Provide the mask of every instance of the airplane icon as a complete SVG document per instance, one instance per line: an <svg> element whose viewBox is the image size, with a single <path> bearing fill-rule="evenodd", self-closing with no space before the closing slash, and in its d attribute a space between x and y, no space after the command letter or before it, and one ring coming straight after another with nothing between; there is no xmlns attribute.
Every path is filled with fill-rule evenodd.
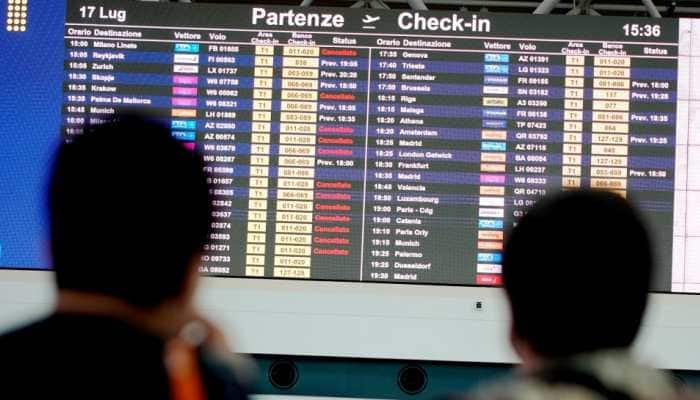
<svg viewBox="0 0 700 400"><path fill-rule="evenodd" d="M378 16L376 17L374 17L366 14L362 21L365 24L370 24L378 21L382 18Z"/></svg>

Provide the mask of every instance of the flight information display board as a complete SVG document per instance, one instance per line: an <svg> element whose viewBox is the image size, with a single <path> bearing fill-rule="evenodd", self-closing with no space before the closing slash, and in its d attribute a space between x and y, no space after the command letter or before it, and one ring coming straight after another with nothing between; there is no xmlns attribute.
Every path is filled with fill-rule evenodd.
<svg viewBox="0 0 700 400"><path fill-rule="evenodd" d="M679 21L669 20L472 14L468 13L231 6L69 0L66 17L62 121L65 139L81 133L83 126L133 108L146 109L158 115L184 145L202 154L211 177L215 222L199 268L205 275L471 285L499 285L504 234L537 198L561 189L598 188L616 191L636 203L649 220L656 238L659 264L664 270L655 284L657 290L671 290Z"/></svg>

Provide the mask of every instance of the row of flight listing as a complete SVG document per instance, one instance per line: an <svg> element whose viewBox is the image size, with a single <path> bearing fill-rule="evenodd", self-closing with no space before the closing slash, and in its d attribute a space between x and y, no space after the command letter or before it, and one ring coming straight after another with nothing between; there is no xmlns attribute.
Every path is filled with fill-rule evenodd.
<svg viewBox="0 0 700 400"><path fill-rule="evenodd" d="M675 112L675 59L620 56L519 54L492 52L457 54L429 50L411 51L309 46L232 45L133 42L127 49L104 49L103 40L67 39L66 78L64 84L64 136L79 134L83 124L135 107L148 109L172 127L173 136L204 156L214 198L212 232L199 270L212 275L494 285L501 284L500 265L505 232L540 196L564 188L591 187L613 190L636 201L655 225L668 230L672 216Z"/></svg>

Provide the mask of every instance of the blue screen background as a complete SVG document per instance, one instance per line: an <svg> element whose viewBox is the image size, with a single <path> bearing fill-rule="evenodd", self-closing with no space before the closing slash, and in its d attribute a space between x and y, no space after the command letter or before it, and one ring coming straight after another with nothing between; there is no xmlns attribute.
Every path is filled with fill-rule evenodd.
<svg viewBox="0 0 700 400"><path fill-rule="evenodd" d="M60 140L62 86L64 51L63 37L66 1L46 0L28 1L26 32L10 32L6 31L7 0L0 0L1 29L0 34L0 268L22 268L45 269L50 268L46 198L47 180L53 153Z"/></svg>

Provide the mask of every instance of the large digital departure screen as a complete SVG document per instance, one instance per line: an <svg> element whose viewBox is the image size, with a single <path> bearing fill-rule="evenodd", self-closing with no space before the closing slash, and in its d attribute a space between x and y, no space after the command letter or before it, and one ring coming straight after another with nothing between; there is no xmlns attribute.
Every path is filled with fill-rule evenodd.
<svg viewBox="0 0 700 400"><path fill-rule="evenodd" d="M84 124L98 123L127 110L145 109L161 118L185 146L202 154L210 176L215 222L199 268L204 275L462 285L500 285L504 234L539 197L562 189L589 188L612 190L628 198L642 210L654 233L659 269L654 290L695 291L700 265L690 247L700 224L688 210L696 197L690 189L699 171L690 171L700 137L693 129L692 45L693 25L689 20L571 17L343 9L68 0L64 29L65 55L60 109L63 139L81 134ZM138 137L125 134L125 144L138 146Z"/></svg>

